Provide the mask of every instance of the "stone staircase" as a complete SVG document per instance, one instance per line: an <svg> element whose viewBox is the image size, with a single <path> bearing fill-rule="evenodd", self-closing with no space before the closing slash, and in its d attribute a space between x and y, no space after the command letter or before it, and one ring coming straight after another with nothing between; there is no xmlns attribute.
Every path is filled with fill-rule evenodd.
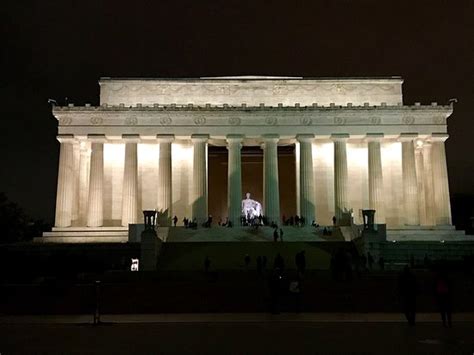
<svg viewBox="0 0 474 355"><path fill-rule="evenodd" d="M436 241L440 242L445 241L474 241L474 236L469 235L465 235L465 232L460 230L456 230L454 226L438 226L434 227L412 226L391 228L387 229L387 241Z"/></svg>
<svg viewBox="0 0 474 355"><path fill-rule="evenodd" d="M66 228L54 227L51 232L44 232L42 237L36 238L35 237L34 242L43 243L124 243L128 241L128 227L68 227Z"/></svg>
<svg viewBox="0 0 474 355"><path fill-rule="evenodd" d="M256 229L253 227L239 227L229 228L218 226L214 226L210 228L187 229L183 227L170 227L166 232L164 228L158 229L158 236L166 242L273 242L273 229L269 227L260 227ZM336 233L331 236L323 236L323 226L317 229L313 227L304 227L282 226L283 234L283 241L288 242L307 242L344 241L344 238Z"/></svg>
<svg viewBox="0 0 474 355"><path fill-rule="evenodd" d="M182 242L166 242L162 244L161 253L158 260L158 270L172 270L177 271L202 270L204 265L204 260L207 255L211 261L211 269L216 270L246 270L244 259L247 254L250 256L250 262L249 269L256 269L256 258L259 256L267 256L267 268L273 267L274 258L278 253L285 259L285 267L295 269L295 254L304 250L308 269L328 269L331 255L340 248L353 249L355 245L345 242L293 242L289 243L273 242L198 242Z"/></svg>

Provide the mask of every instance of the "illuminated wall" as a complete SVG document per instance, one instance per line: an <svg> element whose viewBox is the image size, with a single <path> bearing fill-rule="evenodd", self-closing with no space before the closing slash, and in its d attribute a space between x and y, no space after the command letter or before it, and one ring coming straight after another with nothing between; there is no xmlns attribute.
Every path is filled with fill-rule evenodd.
<svg viewBox="0 0 474 355"><path fill-rule="evenodd" d="M328 225L332 224L332 218L335 212L334 203L334 148L332 142L318 142L313 144L313 165L315 188L315 198L316 222L322 225Z"/></svg>
<svg viewBox="0 0 474 355"><path fill-rule="evenodd" d="M392 226L403 225L404 221L402 219L404 208L403 191L402 168L402 158L401 143L397 142L386 142L381 144L381 152L384 187L384 203L386 215L386 221L388 226Z"/></svg>

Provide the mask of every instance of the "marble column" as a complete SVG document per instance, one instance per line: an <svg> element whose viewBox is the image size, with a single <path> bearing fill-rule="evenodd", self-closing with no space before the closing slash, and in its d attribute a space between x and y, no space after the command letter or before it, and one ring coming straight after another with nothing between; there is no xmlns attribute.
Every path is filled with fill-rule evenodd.
<svg viewBox="0 0 474 355"><path fill-rule="evenodd" d="M426 212L425 186L424 179L424 172L423 149L423 143L420 139L415 142L415 157L416 171L417 183L418 199L418 203L419 219L420 225L425 226L427 225Z"/></svg>
<svg viewBox="0 0 474 355"><path fill-rule="evenodd" d="M73 145L74 166L73 169L74 178L73 189L73 194L72 217L72 226L76 225L80 225L80 207L79 203L80 191L80 145L77 140Z"/></svg>
<svg viewBox="0 0 474 355"><path fill-rule="evenodd" d="M436 225L451 225L451 213L447 166L446 162L445 141L448 137L448 134L433 134L431 138L432 146L432 166L433 172L434 194L436 218Z"/></svg>
<svg viewBox="0 0 474 355"><path fill-rule="evenodd" d="M158 194L157 198L158 224L162 226L167 226L171 225L172 211L172 143L174 140L174 135L157 135L157 140L159 144L158 181Z"/></svg>
<svg viewBox="0 0 474 355"><path fill-rule="evenodd" d="M57 189L56 203L55 224L56 227L67 227L71 226L72 220L72 216L74 180L74 139L73 135L59 135L57 138L60 143L60 150Z"/></svg>
<svg viewBox="0 0 474 355"><path fill-rule="evenodd" d="M279 140L279 136L277 135L268 134L263 136L264 164L264 213L267 218L268 223L274 222L279 225L280 223L280 208L279 187L278 164L278 153L277 144Z"/></svg>
<svg viewBox="0 0 474 355"><path fill-rule="evenodd" d="M385 218L384 191L381 155L381 142L384 136L383 134L367 134L368 148L368 163L369 195L369 208L375 210L375 224L385 224L386 222Z"/></svg>
<svg viewBox="0 0 474 355"><path fill-rule="evenodd" d="M426 224L430 226L436 225L436 213L434 183L433 171L432 156L432 145L430 141L425 141L423 145L423 153L424 175L425 194L426 212Z"/></svg>
<svg viewBox="0 0 474 355"><path fill-rule="evenodd" d="M334 185L335 207L335 214L337 223L340 223L340 221L343 216L344 211L350 210L348 195L348 177L347 158L346 143L349 137L349 134L333 134L331 137L334 143Z"/></svg>
<svg viewBox="0 0 474 355"><path fill-rule="evenodd" d="M90 163L90 144L86 141L81 141L80 146L79 183L79 222L81 226L85 226L87 223L87 211L88 203L89 185Z"/></svg>
<svg viewBox="0 0 474 355"><path fill-rule="evenodd" d="M192 187L193 195L192 212L193 220L195 217L199 225L200 225L206 221L208 217L207 178L207 144L209 137L208 135L193 135L191 138L193 145L193 178Z"/></svg>
<svg viewBox="0 0 474 355"><path fill-rule="evenodd" d="M301 206L300 195L300 190L301 192L300 185L300 144L297 140L295 143L295 171L296 175L295 179L296 191L296 215L300 216L301 215L301 211L300 204Z"/></svg>
<svg viewBox="0 0 474 355"><path fill-rule="evenodd" d="M299 184L300 196L299 200L300 204L300 216L304 217L307 225L309 225L316 219L315 214L314 191L313 159L312 152L312 144L315 136L311 134L301 134L296 137L299 143Z"/></svg>
<svg viewBox="0 0 474 355"><path fill-rule="evenodd" d="M414 141L418 135L415 134L401 134L400 139L402 146L402 171L404 199L404 220L406 225L419 225L418 198L417 186L416 169L414 147Z"/></svg>
<svg viewBox="0 0 474 355"><path fill-rule="evenodd" d="M89 135L88 137L91 142L90 176L89 179L89 190L88 205L87 224L88 227L99 227L103 226L103 187L104 181L104 149L105 135Z"/></svg>
<svg viewBox="0 0 474 355"><path fill-rule="evenodd" d="M239 226L242 213L242 206L241 202L243 197L242 194L241 165L241 149L243 136L239 135L227 135L228 159L228 217L234 226Z"/></svg>
<svg viewBox="0 0 474 355"><path fill-rule="evenodd" d="M132 134L128 135L122 135L122 139L125 143L125 153L124 170L123 183L122 206L122 226L127 226L130 224L134 224L138 223L138 167L137 148L137 144L139 141L139 135Z"/></svg>

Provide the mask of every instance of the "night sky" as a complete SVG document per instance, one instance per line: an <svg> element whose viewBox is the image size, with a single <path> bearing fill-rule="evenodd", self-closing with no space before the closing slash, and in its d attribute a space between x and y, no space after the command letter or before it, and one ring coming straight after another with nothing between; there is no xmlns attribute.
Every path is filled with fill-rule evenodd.
<svg viewBox="0 0 474 355"><path fill-rule="evenodd" d="M98 78L102 76L121 77L190 77L232 75L283 75L321 77L401 75L404 79L404 104L437 102L445 105L450 98L459 98L454 113L448 120L450 139L446 142L451 195L457 193L474 194L474 108L474 1L355 1L209 1L89 1L42 0L38 1L9 1L1 6L2 55L0 59L3 72L1 83L1 159L0 190L34 217L53 221L54 213L59 145L56 139L57 125L46 99L53 98L63 104L65 96L76 105L99 104Z"/></svg>

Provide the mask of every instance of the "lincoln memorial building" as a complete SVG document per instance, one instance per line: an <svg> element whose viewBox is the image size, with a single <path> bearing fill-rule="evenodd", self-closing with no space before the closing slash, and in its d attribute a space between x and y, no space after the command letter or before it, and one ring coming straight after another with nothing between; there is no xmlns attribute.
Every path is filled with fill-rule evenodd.
<svg viewBox="0 0 474 355"><path fill-rule="evenodd" d="M261 204L265 218L280 225L284 216L303 216L308 224L332 225L334 215L337 223L350 214L355 224L362 224L362 210L374 209L376 224L386 224L387 230L401 228L445 229L452 225L446 159L447 120L454 108L436 103L403 105L402 78L321 78L244 76L240 77L214 77L191 79L158 79L100 78L100 106L53 106L53 115L58 121L58 139L60 143L55 226L45 237L62 241L79 236L94 238L113 236L126 241L129 225L142 223L142 210L158 210L158 224L166 227L176 215L180 226L184 217L203 223L212 214L214 223L228 219L236 226L240 225L242 211L241 204L247 192Z"/></svg>

